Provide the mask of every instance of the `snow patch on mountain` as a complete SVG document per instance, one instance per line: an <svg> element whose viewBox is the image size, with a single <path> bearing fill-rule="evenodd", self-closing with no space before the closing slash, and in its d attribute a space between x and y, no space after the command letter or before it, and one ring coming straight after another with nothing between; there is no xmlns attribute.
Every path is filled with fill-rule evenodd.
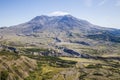
<svg viewBox="0 0 120 80"><path fill-rule="evenodd" d="M71 14L66 12L60 11L57 11L53 12L47 15L52 16L62 16Z"/></svg>

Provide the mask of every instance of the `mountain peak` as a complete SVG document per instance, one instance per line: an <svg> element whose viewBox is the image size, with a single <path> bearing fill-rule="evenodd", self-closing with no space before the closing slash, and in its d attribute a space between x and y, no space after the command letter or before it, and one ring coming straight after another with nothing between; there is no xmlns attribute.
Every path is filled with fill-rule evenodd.
<svg viewBox="0 0 120 80"><path fill-rule="evenodd" d="M64 15L54 16L42 15L41 16L37 16L33 18L30 22L42 22L40 21L44 22L42 21L47 22L53 20L57 20L55 19L60 20L62 19L63 21L63 19L67 20L72 19L78 19L76 18L71 15Z"/></svg>
<svg viewBox="0 0 120 80"><path fill-rule="evenodd" d="M34 20L37 20L47 18L49 17L45 15L40 15L42 16L37 16L30 21Z"/></svg>
<svg viewBox="0 0 120 80"><path fill-rule="evenodd" d="M46 26L51 25L53 26L54 24L54 26L57 25L58 25L63 28L63 27L66 28L66 27L71 28L75 27L84 28L88 28L88 26L91 27L94 25L91 25L88 21L80 19L77 18L69 14L65 14L67 15L52 16L45 15L37 16L30 21L29 23L35 24L38 25L48 25Z"/></svg>

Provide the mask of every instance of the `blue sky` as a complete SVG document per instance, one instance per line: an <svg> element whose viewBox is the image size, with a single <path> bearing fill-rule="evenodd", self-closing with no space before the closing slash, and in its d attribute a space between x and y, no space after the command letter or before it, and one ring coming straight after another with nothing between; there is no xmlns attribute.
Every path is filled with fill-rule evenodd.
<svg viewBox="0 0 120 80"><path fill-rule="evenodd" d="M26 22L30 20L36 16L43 15L50 15L52 13L59 12L63 12L68 13L78 18L87 20L92 23L98 25L105 27L109 27L118 28L120 29L120 0L0 0L0 26L10 26L15 25Z"/></svg>

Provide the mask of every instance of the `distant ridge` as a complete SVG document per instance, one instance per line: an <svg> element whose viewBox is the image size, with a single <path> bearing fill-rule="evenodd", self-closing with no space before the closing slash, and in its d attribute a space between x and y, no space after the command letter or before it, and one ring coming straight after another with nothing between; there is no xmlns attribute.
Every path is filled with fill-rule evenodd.
<svg viewBox="0 0 120 80"><path fill-rule="evenodd" d="M70 15L55 16L51 16L41 15L42 16L37 16L29 21L25 23L14 26L13 26L6 28L1 28L0 31L0 35L10 36L12 35L17 36L17 37L22 35L23 36L29 37L31 36L43 38L49 38L54 40L56 38L60 40L60 41L67 42L65 41L71 42L69 41L73 40L72 42L76 41L77 39L77 42L85 39L85 42L87 39L100 40L114 42L120 42L120 30L118 29L111 28L107 28L99 26L92 24L89 22L85 20L79 19ZM6 38L8 39L12 37L3 37L3 39ZM23 38L22 36L21 40ZM51 42L53 42L52 40Z"/></svg>

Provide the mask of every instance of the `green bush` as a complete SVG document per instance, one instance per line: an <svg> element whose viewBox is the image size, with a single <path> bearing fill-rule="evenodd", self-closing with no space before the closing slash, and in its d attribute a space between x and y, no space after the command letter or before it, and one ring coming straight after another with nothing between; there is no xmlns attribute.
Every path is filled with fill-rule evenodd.
<svg viewBox="0 0 120 80"><path fill-rule="evenodd" d="M9 74L8 71L1 71L0 78L0 80L7 80L8 74Z"/></svg>
<svg viewBox="0 0 120 80"><path fill-rule="evenodd" d="M96 73L94 73L92 74L98 76L102 76L104 75L98 72L94 72Z"/></svg>
<svg viewBox="0 0 120 80"><path fill-rule="evenodd" d="M102 65L100 64L90 64L85 68L102 68Z"/></svg>

